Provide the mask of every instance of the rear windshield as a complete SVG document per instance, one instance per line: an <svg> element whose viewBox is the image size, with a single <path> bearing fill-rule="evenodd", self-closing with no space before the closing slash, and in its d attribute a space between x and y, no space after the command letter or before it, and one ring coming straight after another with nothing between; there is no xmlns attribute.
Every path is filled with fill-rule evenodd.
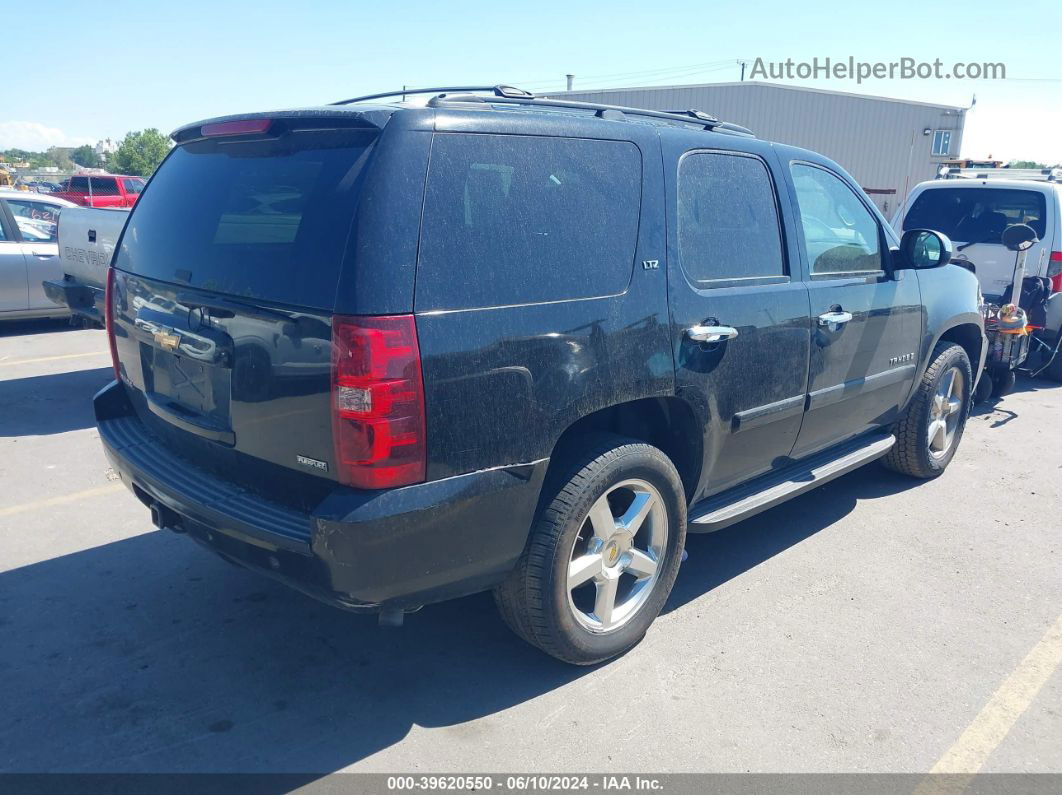
<svg viewBox="0 0 1062 795"><path fill-rule="evenodd" d="M329 130L289 134L276 141L229 143L210 141L178 146L159 169L133 210L114 264L120 269L151 278L244 297L331 310L370 140L365 133Z"/></svg>
<svg viewBox="0 0 1062 795"><path fill-rule="evenodd" d="M932 188L923 191L913 204L903 222L903 229L931 229L945 234L955 242L1000 243L1002 233L1007 226L1022 223L1030 225L1042 240L1045 230L1045 198L1042 192L1028 190L1000 188Z"/></svg>

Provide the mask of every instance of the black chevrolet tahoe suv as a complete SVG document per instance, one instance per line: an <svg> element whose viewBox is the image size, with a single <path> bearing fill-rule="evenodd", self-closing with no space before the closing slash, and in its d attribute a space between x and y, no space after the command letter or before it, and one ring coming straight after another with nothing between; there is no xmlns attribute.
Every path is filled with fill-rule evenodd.
<svg viewBox="0 0 1062 795"><path fill-rule="evenodd" d="M508 626L526 640L562 660L588 665L636 645L663 606L678 573L686 534L723 528L875 459L917 478L938 476L956 453L985 351L976 278L950 261L950 241L930 230L911 230L900 240L845 170L819 154L756 139L750 132L697 111L661 112L552 100L499 88L439 92L422 105L380 94L330 106L214 119L185 126L132 212L110 268L106 311L115 380L94 398L99 432L111 464L161 527L185 534L224 557L343 608L378 612L385 624L422 605L490 589Z"/></svg>

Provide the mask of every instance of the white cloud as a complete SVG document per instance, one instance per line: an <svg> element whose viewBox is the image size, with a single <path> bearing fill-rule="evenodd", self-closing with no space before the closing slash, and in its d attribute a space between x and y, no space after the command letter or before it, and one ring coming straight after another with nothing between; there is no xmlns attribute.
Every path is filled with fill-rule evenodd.
<svg viewBox="0 0 1062 795"><path fill-rule="evenodd" d="M0 149L16 148L31 151L43 151L53 146L69 147L96 143L93 139L76 136L69 136L60 129L47 126L36 122L20 121L0 122Z"/></svg>

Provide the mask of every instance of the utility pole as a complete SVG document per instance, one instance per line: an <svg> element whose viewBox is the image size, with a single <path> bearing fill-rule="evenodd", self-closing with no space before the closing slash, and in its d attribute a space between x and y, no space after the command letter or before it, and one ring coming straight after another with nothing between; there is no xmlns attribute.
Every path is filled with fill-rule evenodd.
<svg viewBox="0 0 1062 795"><path fill-rule="evenodd" d="M571 92L573 89L573 82L575 76L572 74L566 74L567 87L566 91Z"/></svg>
<svg viewBox="0 0 1062 795"><path fill-rule="evenodd" d="M740 65L741 69L740 77L740 81L744 82L747 63L748 62L740 60L736 62Z"/></svg>

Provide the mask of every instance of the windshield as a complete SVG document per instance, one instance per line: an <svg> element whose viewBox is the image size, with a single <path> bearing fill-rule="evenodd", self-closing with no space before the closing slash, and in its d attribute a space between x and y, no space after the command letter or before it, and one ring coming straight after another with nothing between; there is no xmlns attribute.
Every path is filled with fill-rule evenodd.
<svg viewBox="0 0 1062 795"><path fill-rule="evenodd" d="M1001 243L1001 234L1007 226L1024 223L1030 225L1042 240L1045 229L1045 195L1039 191L1004 188L965 188L932 188L924 190L916 200L904 219L903 229L929 229L941 232L956 242Z"/></svg>
<svg viewBox="0 0 1062 795"><path fill-rule="evenodd" d="M329 130L289 134L278 140L233 143L209 141L178 146L159 169L133 210L115 262L117 268L155 279L245 297L331 310L370 139L365 133Z"/></svg>

